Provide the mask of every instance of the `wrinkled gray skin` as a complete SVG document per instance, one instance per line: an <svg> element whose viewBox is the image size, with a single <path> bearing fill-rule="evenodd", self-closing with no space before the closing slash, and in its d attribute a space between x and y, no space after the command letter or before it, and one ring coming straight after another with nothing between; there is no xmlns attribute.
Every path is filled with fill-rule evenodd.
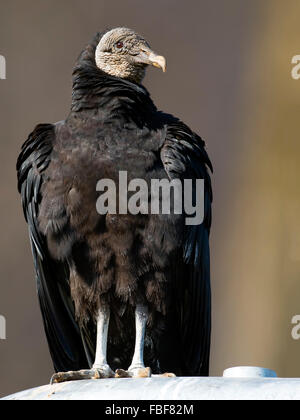
<svg viewBox="0 0 300 420"><path fill-rule="evenodd" d="M164 71L166 70L166 62L165 58L154 53L145 39L133 31L127 28L115 28L104 35L97 47L95 57L98 68L111 75L129 80L136 83L141 83L145 75L146 66L151 65L160 68Z"/></svg>

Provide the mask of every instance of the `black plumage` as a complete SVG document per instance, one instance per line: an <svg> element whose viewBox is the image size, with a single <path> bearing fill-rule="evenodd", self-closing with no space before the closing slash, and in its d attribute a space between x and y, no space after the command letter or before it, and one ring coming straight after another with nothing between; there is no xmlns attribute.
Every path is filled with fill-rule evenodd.
<svg viewBox="0 0 300 420"><path fill-rule="evenodd" d="M171 371L181 375L207 375L209 367L211 316L209 244L212 192L207 167L212 168L202 140L176 117L158 111L152 101L148 92L142 85L109 75L98 68L95 62L95 50L103 34L98 34L79 57L73 73L73 91L71 112L64 122L38 125L24 144L17 163L18 186L29 231L35 267L38 295L50 351L56 371L78 370L91 367L95 357L96 319L98 308L107 302L112 310L108 346L108 360L112 368L123 367L130 364L134 347L134 308L137 302L145 302L150 309L145 346L146 363L154 372ZM99 215L96 210L97 191L96 184L100 179L109 178L118 182L118 171L128 171L128 179L141 178L150 183L151 179L205 179L205 207L204 222L198 226L185 226L185 215Z"/></svg>

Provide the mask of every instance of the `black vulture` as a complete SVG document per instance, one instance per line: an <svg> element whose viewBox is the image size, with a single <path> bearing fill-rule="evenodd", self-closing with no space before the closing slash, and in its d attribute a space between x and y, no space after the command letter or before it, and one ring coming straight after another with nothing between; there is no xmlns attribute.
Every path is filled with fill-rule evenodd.
<svg viewBox="0 0 300 420"><path fill-rule="evenodd" d="M55 371L52 382L89 378L149 376L166 372L184 376L206 376L209 372L211 310L209 239L212 195L209 172L212 168L203 140L176 117L157 110L142 82L147 66L152 65L166 71L166 60L153 52L145 39L127 28L116 28L96 35L79 56L73 72L73 86L71 110L66 120L53 124L40 124L32 132L23 146L17 162L18 186L29 231L35 269L38 295L44 326ZM97 212L98 182L103 179L110 179L118 185L120 171L127 174L128 180L143 179L149 185L152 180L192 180L193 204L197 198L196 180L204 180L204 214L202 223L186 224L186 212L175 212L173 206L170 212L126 214L122 211L101 213ZM150 193L145 200L148 204Z"/></svg>

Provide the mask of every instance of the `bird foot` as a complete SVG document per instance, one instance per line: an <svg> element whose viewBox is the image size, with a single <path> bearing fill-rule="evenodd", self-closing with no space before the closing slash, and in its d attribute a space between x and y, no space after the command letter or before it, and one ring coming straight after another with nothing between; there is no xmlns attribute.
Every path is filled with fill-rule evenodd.
<svg viewBox="0 0 300 420"><path fill-rule="evenodd" d="M107 363L105 364L94 364L93 366L93 370L95 369L99 371L100 371L101 377L102 378L113 378L115 377L115 373L110 367Z"/></svg>
<svg viewBox="0 0 300 420"><path fill-rule="evenodd" d="M105 366L88 370L73 371L65 372L60 372L53 375L50 382L51 385L64 382L81 380L96 379L113 378L116 374L109 368L111 367L105 365Z"/></svg>
<svg viewBox="0 0 300 420"><path fill-rule="evenodd" d="M117 369L115 375L116 378L146 378L151 377L151 369L148 367L130 367L127 371L122 369Z"/></svg>

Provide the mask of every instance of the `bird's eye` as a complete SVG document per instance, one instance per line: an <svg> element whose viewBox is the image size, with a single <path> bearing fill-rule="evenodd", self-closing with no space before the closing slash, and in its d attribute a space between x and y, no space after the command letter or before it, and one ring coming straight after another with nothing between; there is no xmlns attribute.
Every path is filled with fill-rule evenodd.
<svg viewBox="0 0 300 420"><path fill-rule="evenodd" d="M123 42L120 41L116 43L116 47L119 49L122 49L124 45Z"/></svg>

